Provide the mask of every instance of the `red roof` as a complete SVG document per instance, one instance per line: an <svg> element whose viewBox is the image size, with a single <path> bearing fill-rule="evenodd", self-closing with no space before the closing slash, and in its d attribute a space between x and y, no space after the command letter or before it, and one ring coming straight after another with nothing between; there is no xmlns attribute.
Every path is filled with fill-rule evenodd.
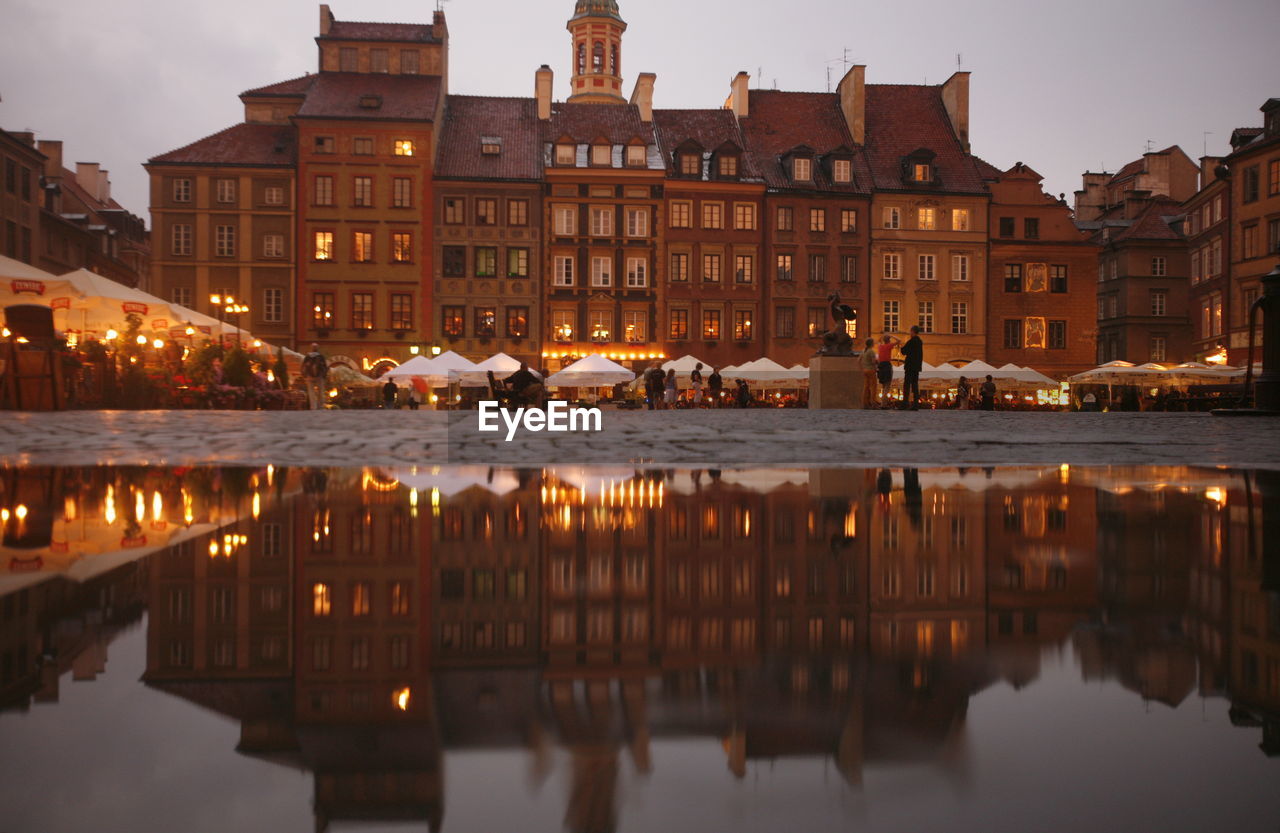
<svg viewBox="0 0 1280 833"><path fill-rule="evenodd" d="M981 158L974 155L972 159L980 176L986 181L991 181L998 180L1002 177L1004 172L987 162Z"/></svg>
<svg viewBox="0 0 1280 833"><path fill-rule="evenodd" d="M253 166L292 167L296 159L296 145L293 125L253 124L241 123L211 135L186 146L152 158L150 163L187 164L227 164Z"/></svg>
<svg viewBox="0 0 1280 833"><path fill-rule="evenodd" d="M863 149L854 144L840 110L838 94L750 90L749 95L749 116L741 120L741 128L752 163L771 188L829 191L848 193L870 193L871 176ZM796 186L784 169L781 157L799 146L809 146L819 158L840 148L852 152L853 183L839 184L831 182L823 165L814 165L814 182Z"/></svg>
<svg viewBox="0 0 1280 833"><path fill-rule="evenodd" d="M326 73L316 75L297 114L298 118L328 118L396 121L432 121L435 116L441 88L440 76L343 73ZM373 95L380 99L379 107L371 108L362 106L362 100Z"/></svg>
<svg viewBox="0 0 1280 833"><path fill-rule="evenodd" d="M371 22L338 21L334 19L328 33L319 38L343 40L384 41L426 43L438 42L434 38L432 25L428 24L389 23Z"/></svg>
<svg viewBox="0 0 1280 833"><path fill-rule="evenodd" d="M450 95L446 101L446 114L440 132L435 176L446 178L510 180L537 180L541 175L539 129L536 100L529 98L497 98ZM482 139L500 139L501 153L485 155L481 152Z"/></svg>
<svg viewBox="0 0 1280 833"><path fill-rule="evenodd" d="M1127 177L1136 175L1145 171L1146 167L1146 155L1166 155L1180 150L1179 145L1173 145L1159 151L1152 152L1123 166L1111 179L1108 184L1112 184Z"/></svg>
<svg viewBox="0 0 1280 833"><path fill-rule="evenodd" d="M303 76L245 91L241 93L241 97L248 96L293 96L300 97L306 94L316 76L309 73Z"/></svg>
<svg viewBox="0 0 1280 833"><path fill-rule="evenodd" d="M1183 210L1180 203L1166 199L1156 199L1127 227L1113 237L1114 241L1131 240L1181 240L1183 236L1172 228L1164 218L1182 216Z"/></svg>
<svg viewBox="0 0 1280 833"><path fill-rule="evenodd" d="M966 153L957 138L942 101L941 88L936 86L890 85L866 85L866 148L876 187L883 190L917 190L933 192L985 193L985 186L971 155ZM913 186L903 181L903 159L921 147L935 153L934 163L937 181L925 186Z"/></svg>
<svg viewBox="0 0 1280 833"><path fill-rule="evenodd" d="M589 143L602 136L612 144L625 144L636 138L649 145L656 142L652 125L641 121L638 107L630 104L597 104L559 103L554 105L551 119L543 125L542 137L544 142L553 142L566 135L579 143Z"/></svg>
<svg viewBox="0 0 1280 833"><path fill-rule="evenodd" d="M674 152L677 147L688 140L696 142L704 151L712 152L729 142L744 152L743 161L739 171L741 179L759 179L760 175L745 152L745 141L732 111L725 109L703 109L699 110L654 110L654 117L660 148L669 174L676 175Z"/></svg>

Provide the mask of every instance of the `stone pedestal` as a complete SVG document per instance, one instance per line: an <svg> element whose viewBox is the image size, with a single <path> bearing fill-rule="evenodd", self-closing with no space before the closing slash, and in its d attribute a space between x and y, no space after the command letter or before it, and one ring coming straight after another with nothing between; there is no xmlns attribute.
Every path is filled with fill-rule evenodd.
<svg viewBox="0 0 1280 833"><path fill-rule="evenodd" d="M863 381L859 356L815 356L810 363L809 409L860 409L863 405Z"/></svg>

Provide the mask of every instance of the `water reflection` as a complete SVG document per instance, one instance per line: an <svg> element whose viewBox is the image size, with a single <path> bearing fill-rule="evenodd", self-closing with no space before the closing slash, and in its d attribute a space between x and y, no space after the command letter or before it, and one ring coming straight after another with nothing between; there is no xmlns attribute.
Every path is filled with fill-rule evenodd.
<svg viewBox="0 0 1280 833"><path fill-rule="evenodd" d="M444 750L523 749L534 784L546 782L562 753L568 793L558 797L569 831L617 829L621 771L652 772L654 738L698 738L719 748L727 778L744 778L755 762L822 756L855 788L870 764L928 762L962 782L969 764L967 710L974 695L1002 681L1018 689L1038 679L1047 649L1069 650L1085 679L1118 684L1152 708L1177 707L1192 695L1228 698L1232 723L1256 734L1266 757L1280 753L1280 486L1274 473L1150 467L1063 468L880 470L703 470L422 468L401 470L30 468L3 472L3 566L0 570L0 705L13 710L58 700L61 679L90 680L105 670L108 643L147 612L145 685L238 721L237 752L313 773L316 829L344 820L414 820L440 830L445 813Z"/></svg>

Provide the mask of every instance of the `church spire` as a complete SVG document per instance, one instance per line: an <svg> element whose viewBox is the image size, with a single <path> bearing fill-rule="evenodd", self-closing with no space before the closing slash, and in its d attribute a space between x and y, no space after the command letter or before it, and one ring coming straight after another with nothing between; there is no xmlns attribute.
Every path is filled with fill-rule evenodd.
<svg viewBox="0 0 1280 833"><path fill-rule="evenodd" d="M572 36L573 56L570 102L585 103L626 103L622 92L621 59L622 35L628 26L621 18L616 0L577 0L574 15L566 25Z"/></svg>

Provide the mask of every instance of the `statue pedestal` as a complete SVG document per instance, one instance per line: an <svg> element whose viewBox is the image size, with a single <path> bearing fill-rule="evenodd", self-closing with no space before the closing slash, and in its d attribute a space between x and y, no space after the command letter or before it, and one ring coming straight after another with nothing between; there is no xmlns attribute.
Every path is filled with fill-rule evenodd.
<svg viewBox="0 0 1280 833"><path fill-rule="evenodd" d="M859 356L816 356L810 362L809 409L860 409L863 405L863 380Z"/></svg>

